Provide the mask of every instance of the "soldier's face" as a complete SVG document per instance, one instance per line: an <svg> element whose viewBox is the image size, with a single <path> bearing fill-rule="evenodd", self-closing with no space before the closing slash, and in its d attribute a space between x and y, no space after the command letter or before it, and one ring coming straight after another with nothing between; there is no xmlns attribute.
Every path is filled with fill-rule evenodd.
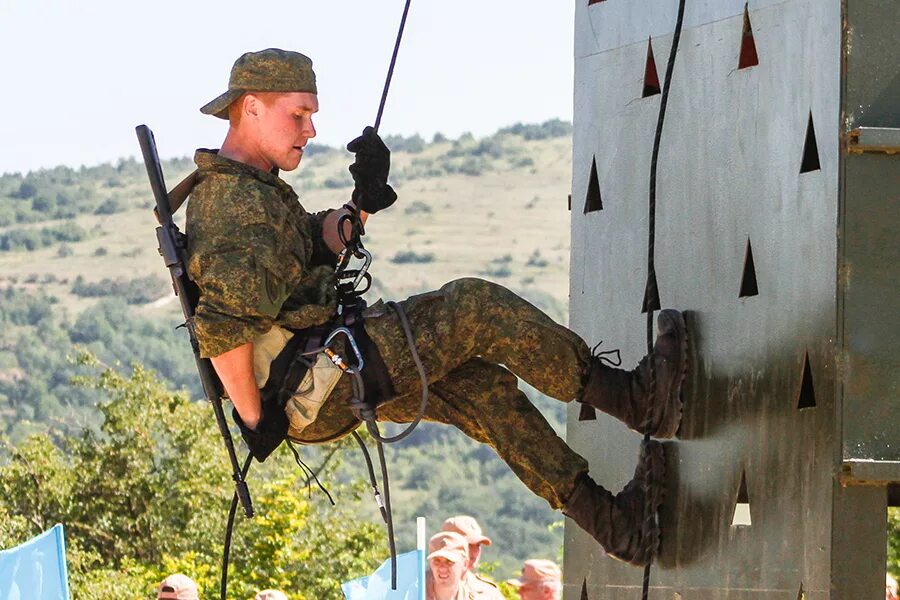
<svg viewBox="0 0 900 600"><path fill-rule="evenodd" d="M451 590L456 589L466 572L467 568L467 563L463 560L453 562L442 557L435 557L428 562L432 573L434 584L436 589L440 589Z"/></svg>
<svg viewBox="0 0 900 600"><path fill-rule="evenodd" d="M272 95L258 107L257 120L259 139L259 147L264 159L284 172L296 169L302 158L304 147L317 134L312 120L319 107L316 93L292 92Z"/></svg>
<svg viewBox="0 0 900 600"><path fill-rule="evenodd" d="M477 544L469 544L468 548L469 554L469 561L468 568L473 571L477 565L480 558L481 548L481 543Z"/></svg>
<svg viewBox="0 0 900 600"><path fill-rule="evenodd" d="M519 588L520 600L552 600L556 597L552 587L542 583L532 583Z"/></svg>

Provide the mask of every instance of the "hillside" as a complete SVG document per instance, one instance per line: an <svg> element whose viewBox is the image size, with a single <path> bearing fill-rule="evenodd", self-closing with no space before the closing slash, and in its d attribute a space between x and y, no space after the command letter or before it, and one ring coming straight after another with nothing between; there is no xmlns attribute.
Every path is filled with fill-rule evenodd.
<svg viewBox="0 0 900 600"><path fill-rule="evenodd" d="M15 441L51 426L70 431L95 424L92 391L72 386L68 379L79 370L66 360L76 343L87 347L107 363L137 361L152 368L173 385L200 396L185 336L174 330L181 317L156 248L151 198L142 164L125 159L118 164L78 169L60 168L0 177L0 361L0 431ZM370 303L379 297L395 299L435 287L455 277L477 275L517 290L560 321L566 319L568 286L569 220L566 204L571 174L571 138L568 124L550 122L540 125L511 127L487 138L436 139L428 143L417 137L387 139L393 150L392 182L400 195L395 207L370 219L365 242L376 258ZM434 524L448 514L465 511L480 517L497 544L486 553L485 561L500 560L498 575L512 575L521 559L533 555L556 556L561 543L560 518L526 490L492 451L469 441L456 430L426 425L405 443L391 450L397 520L410 523L413 516L424 515ZM312 146L296 172L283 175L295 188L308 211L341 205L350 197L349 154L341 150ZM563 405L530 392L553 425L562 431ZM170 188L193 167L187 158L163 165ZM410 544L412 531L400 527L404 540Z"/></svg>

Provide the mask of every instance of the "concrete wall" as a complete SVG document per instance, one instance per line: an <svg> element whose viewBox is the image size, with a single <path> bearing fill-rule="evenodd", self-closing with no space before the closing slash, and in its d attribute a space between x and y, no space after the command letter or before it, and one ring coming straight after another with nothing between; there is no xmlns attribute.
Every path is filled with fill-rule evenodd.
<svg viewBox="0 0 900 600"><path fill-rule="evenodd" d="M843 379L837 368L845 358L838 272L842 171L841 139L848 121L842 118L842 2L838 0L751 0L747 8L760 64L738 70L744 20L745 0L688 0L659 157L655 260L662 306L686 310L695 343L694 366L680 439L669 444L670 492L662 514L663 553L654 569L652 598L713 599L800 598L842 598L857 600L883 594L884 537L846 537L854 528L861 533L884 528L884 488L844 488L836 482L843 458L843 425L856 419L843 403ZM575 29L575 117L572 194L571 326L589 342L620 349L629 368L645 353L646 317L640 312L647 278L648 192L651 151L661 95L641 97L649 38L662 82L676 19L678 0L606 0L592 4L577 0ZM586 534L566 523L566 598L581 598L584 585L590 599L639 599L642 570L610 561ZM615 492L631 477L641 438L607 416L580 422L578 406L571 406L567 440L591 461L591 475ZM741 474L746 477L752 525L732 526ZM814 124L820 169L800 173L810 116ZM748 241L752 246L758 295L739 297ZM595 160L603 209L583 214L591 169ZM833 551L847 552L851 540L858 548L843 570L833 568ZM849 428L868 440L873 426ZM854 543L868 539L873 549ZM886 394L878 406L894 401Z"/></svg>

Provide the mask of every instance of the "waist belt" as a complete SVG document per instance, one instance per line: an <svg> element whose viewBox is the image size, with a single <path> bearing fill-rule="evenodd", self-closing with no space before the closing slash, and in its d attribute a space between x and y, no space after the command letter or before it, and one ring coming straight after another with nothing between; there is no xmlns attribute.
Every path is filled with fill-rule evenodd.
<svg viewBox="0 0 900 600"><path fill-rule="evenodd" d="M315 359L315 355L303 354L320 347L334 327L326 325L299 330L288 330L294 334L271 363L268 380L261 390L261 398L264 408L273 407L283 410L291 397L298 389ZM363 319L353 319L349 327L363 357L365 364L361 374L365 391L366 404L374 409L395 397L396 393L388 370L379 350L365 330ZM349 352L347 358L351 363L356 359Z"/></svg>

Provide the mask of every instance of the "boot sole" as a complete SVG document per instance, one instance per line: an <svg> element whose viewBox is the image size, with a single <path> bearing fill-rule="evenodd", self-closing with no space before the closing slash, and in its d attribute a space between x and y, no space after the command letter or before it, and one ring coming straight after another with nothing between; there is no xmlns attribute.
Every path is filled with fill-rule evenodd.
<svg viewBox="0 0 900 600"><path fill-rule="evenodd" d="M660 528L658 516L665 494L666 459L664 447L660 442L654 441L642 442L640 459L645 465L646 478L643 485L644 499L643 513L644 517L641 527L641 546L637 553L626 562L636 566L646 566L658 555L660 544Z"/></svg>
<svg viewBox="0 0 900 600"><path fill-rule="evenodd" d="M689 338L685 321L682 312L672 309L661 310L657 319L658 328L662 329L659 324L664 320L669 321L676 336L681 350L680 359L681 364L677 369L678 374L676 382L668 391L665 409L665 416L661 419L659 428L648 432L652 437L664 439L674 438L679 430L683 412L683 396L682 392L689 370Z"/></svg>

